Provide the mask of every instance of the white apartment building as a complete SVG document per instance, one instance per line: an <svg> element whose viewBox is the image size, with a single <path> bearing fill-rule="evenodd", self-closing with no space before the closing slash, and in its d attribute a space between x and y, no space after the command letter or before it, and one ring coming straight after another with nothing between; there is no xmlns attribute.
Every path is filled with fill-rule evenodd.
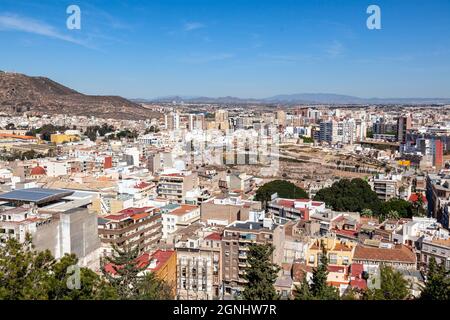
<svg viewBox="0 0 450 320"><path fill-rule="evenodd" d="M374 177L369 180L369 185L371 186L372 190L376 192L380 200L387 201L398 196L398 186L401 180L401 175L388 175L381 174L375 177Z"/></svg>
<svg viewBox="0 0 450 320"><path fill-rule="evenodd" d="M41 162L41 166L46 170L46 175L50 177L55 177L68 175L70 172L70 166L68 162L66 161L43 161L45 162Z"/></svg>
<svg viewBox="0 0 450 320"><path fill-rule="evenodd" d="M200 220L200 207L195 205L191 205L183 204L180 205L176 204L170 204L162 208L161 207L162 217L162 225L163 239L168 239L170 235L175 233L180 227L185 227L199 220Z"/></svg>
<svg viewBox="0 0 450 320"><path fill-rule="evenodd" d="M217 233L211 233L205 237L201 237L193 235L186 240L178 242L175 246L177 254L177 298L181 300L208 300L220 298L221 294L220 288L221 284L221 236Z"/></svg>
<svg viewBox="0 0 450 320"><path fill-rule="evenodd" d="M165 198L170 200L175 203L185 203L186 193L198 187L198 177L196 173L189 172L183 171L184 172L165 173L161 174L158 181L157 190L158 197Z"/></svg>

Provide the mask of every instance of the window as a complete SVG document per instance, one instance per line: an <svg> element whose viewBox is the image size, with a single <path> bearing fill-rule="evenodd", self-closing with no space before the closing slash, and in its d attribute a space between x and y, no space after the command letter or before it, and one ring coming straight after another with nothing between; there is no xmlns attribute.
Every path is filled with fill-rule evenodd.
<svg viewBox="0 0 450 320"><path fill-rule="evenodd" d="M337 254L330 254L329 256L329 260L330 264L337 264Z"/></svg>
<svg viewBox="0 0 450 320"><path fill-rule="evenodd" d="M310 255L309 259L309 263L312 264L314 264L315 260L315 256L314 255Z"/></svg>

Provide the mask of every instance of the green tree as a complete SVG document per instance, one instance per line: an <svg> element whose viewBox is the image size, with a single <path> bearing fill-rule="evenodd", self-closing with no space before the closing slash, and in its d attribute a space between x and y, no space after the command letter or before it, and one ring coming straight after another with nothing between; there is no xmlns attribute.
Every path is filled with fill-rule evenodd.
<svg viewBox="0 0 450 320"><path fill-rule="evenodd" d="M295 292L294 296L296 300L313 300L313 296L310 289L310 286L307 279L306 272L305 274L302 281L300 285L295 288Z"/></svg>
<svg viewBox="0 0 450 320"><path fill-rule="evenodd" d="M139 267L136 262L139 255L138 247L131 248L129 247L120 248L114 245L113 250L113 254L102 259L102 272L109 283L114 287L117 292L119 299L125 300L128 299L137 299L139 296L139 284L142 278L139 274L145 270L145 266ZM107 265L111 268L110 269L106 267Z"/></svg>
<svg viewBox="0 0 450 320"><path fill-rule="evenodd" d="M95 142L97 139L98 134L99 126L89 126L91 127L87 127L85 132L83 133L93 142Z"/></svg>
<svg viewBox="0 0 450 320"><path fill-rule="evenodd" d="M119 299L124 300L161 300L173 298L173 289L165 282L157 278L153 274L145 272L146 266L139 266L136 262L139 255L138 247L128 247L120 248L113 246L113 255L102 259L101 265L103 273L108 282L115 290ZM108 264L109 268L105 268Z"/></svg>
<svg viewBox="0 0 450 320"><path fill-rule="evenodd" d="M68 285L71 276L75 276L72 272L68 272L70 267L78 265L78 258L73 254L67 254L54 264L52 270L52 276L50 280L50 288L48 294L48 298L51 300L105 300L116 299L117 295L113 287L107 283L104 279L88 268L79 268L80 282L80 288L70 289Z"/></svg>
<svg viewBox="0 0 450 320"><path fill-rule="evenodd" d="M0 246L0 299L15 300L73 300L114 299L116 296L114 290L98 275L91 270L86 268L79 268L80 274L79 283L80 287L71 290L68 285L69 278L72 274L68 271L70 266L76 266L78 262L77 258L73 255L66 255L57 262L49 251L36 251L32 244L32 240L29 234L28 234L24 243L20 243L15 239L9 239L4 246Z"/></svg>
<svg viewBox="0 0 450 320"><path fill-rule="evenodd" d="M420 299L425 300L450 300L450 273L445 267L444 262L438 265L434 257L431 257L429 262L428 267L426 278L425 285L422 290Z"/></svg>
<svg viewBox="0 0 450 320"><path fill-rule="evenodd" d="M6 130L15 130L16 128L14 124L12 123L8 123L5 127Z"/></svg>
<svg viewBox="0 0 450 320"><path fill-rule="evenodd" d="M300 136L300 139L302 139L304 143L314 143L314 139L310 137L302 136Z"/></svg>
<svg viewBox="0 0 450 320"><path fill-rule="evenodd" d="M275 180L261 186L256 192L255 200L263 202L264 205L271 200L271 196L276 192L280 198L295 199L308 198L307 192L288 181L282 180Z"/></svg>
<svg viewBox="0 0 450 320"><path fill-rule="evenodd" d="M32 246L31 237L27 234L26 241L22 244L15 239L8 240L4 246L0 246L0 300L44 300L48 299L49 282L51 267L54 262L54 260L49 251L38 252L34 251Z"/></svg>
<svg viewBox="0 0 450 320"><path fill-rule="evenodd" d="M380 281L380 288L376 289L371 289L367 290L364 294L364 299L369 300L403 300L408 298L410 294L409 289L410 285L408 281L404 279L403 275L389 266L381 266L380 273L381 278Z"/></svg>
<svg viewBox="0 0 450 320"><path fill-rule="evenodd" d="M246 270L244 277L248 282L244 285L243 298L247 300L273 300L279 298L274 286L279 268L278 266L272 263L272 254L275 248L271 245L251 245L249 250L247 262L249 266Z"/></svg>
<svg viewBox="0 0 450 320"><path fill-rule="evenodd" d="M342 297L341 296L341 300L358 300L359 294L360 294L360 290L353 288L349 286L346 290Z"/></svg>
<svg viewBox="0 0 450 320"><path fill-rule="evenodd" d="M395 220L400 219L400 217L399 213L395 210L391 210L386 214L381 216L385 219L390 219Z"/></svg>
<svg viewBox="0 0 450 320"><path fill-rule="evenodd" d="M159 132L160 131L158 127L155 125L153 125L151 126L145 130L144 134L155 133Z"/></svg>
<svg viewBox="0 0 450 320"><path fill-rule="evenodd" d="M330 286L327 282L328 272L328 263L327 252L325 247L322 243L322 253L317 267L313 269L313 274L312 279L310 284L305 279L301 285L296 291L297 292L295 296L296 300L339 300L339 295L338 290L334 287Z"/></svg>
<svg viewBox="0 0 450 320"><path fill-rule="evenodd" d="M20 159L23 160L28 160L32 159L43 158L43 155L39 153L32 149L27 151L26 151L20 154Z"/></svg>
<svg viewBox="0 0 450 320"><path fill-rule="evenodd" d="M373 217L373 215L374 215L372 210L370 209L363 209L361 213L361 216L366 217Z"/></svg>
<svg viewBox="0 0 450 320"><path fill-rule="evenodd" d="M393 219L404 218L411 218L413 215L412 208L412 204L409 202L402 199L394 198L393 198L384 203L383 201L381 208L381 215L387 218L389 218L389 213L393 211L397 212L397 217L393 217Z"/></svg>
<svg viewBox="0 0 450 320"><path fill-rule="evenodd" d="M173 288L163 280L157 278L154 273L146 273L143 278L139 286L139 299L144 300L170 300L174 298L173 292Z"/></svg>
<svg viewBox="0 0 450 320"><path fill-rule="evenodd" d="M343 211L360 212L365 209L369 209L376 214L380 211L381 202L378 198L377 194L373 191L368 183L361 179L357 178L352 180L344 179L334 183L331 187L319 190L314 198L317 201L322 201L332 208L337 211Z"/></svg>
<svg viewBox="0 0 450 320"><path fill-rule="evenodd" d="M40 134L40 137L42 140L49 141L51 140L51 134L53 134L57 132L58 131L64 131L69 129L68 127L64 126L55 126L52 124L46 124L44 125L38 129L34 130L36 129L31 130L31 132L38 133Z"/></svg>

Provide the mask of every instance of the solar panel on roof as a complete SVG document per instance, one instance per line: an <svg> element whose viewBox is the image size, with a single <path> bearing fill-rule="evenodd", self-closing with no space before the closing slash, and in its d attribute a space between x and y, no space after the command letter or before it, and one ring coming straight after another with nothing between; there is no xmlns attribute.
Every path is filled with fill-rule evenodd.
<svg viewBox="0 0 450 320"><path fill-rule="evenodd" d="M0 195L0 200L15 201L34 202L38 203L60 198L71 195L74 191L53 189L35 188L31 188L29 189L23 189L11 191Z"/></svg>

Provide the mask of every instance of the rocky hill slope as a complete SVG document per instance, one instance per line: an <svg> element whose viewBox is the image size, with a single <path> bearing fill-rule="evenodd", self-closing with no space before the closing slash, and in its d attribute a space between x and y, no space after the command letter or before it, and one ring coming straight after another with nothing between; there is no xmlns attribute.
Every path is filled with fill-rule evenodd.
<svg viewBox="0 0 450 320"><path fill-rule="evenodd" d="M64 86L47 78L41 77L30 77L22 74L12 73L0 72L0 113L11 115L25 112L36 115L43 114L60 114L93 116L101 118L124 119L134 120L158 117L160 115L140 105L118 96L95 96L85 95Z"/></svg>

